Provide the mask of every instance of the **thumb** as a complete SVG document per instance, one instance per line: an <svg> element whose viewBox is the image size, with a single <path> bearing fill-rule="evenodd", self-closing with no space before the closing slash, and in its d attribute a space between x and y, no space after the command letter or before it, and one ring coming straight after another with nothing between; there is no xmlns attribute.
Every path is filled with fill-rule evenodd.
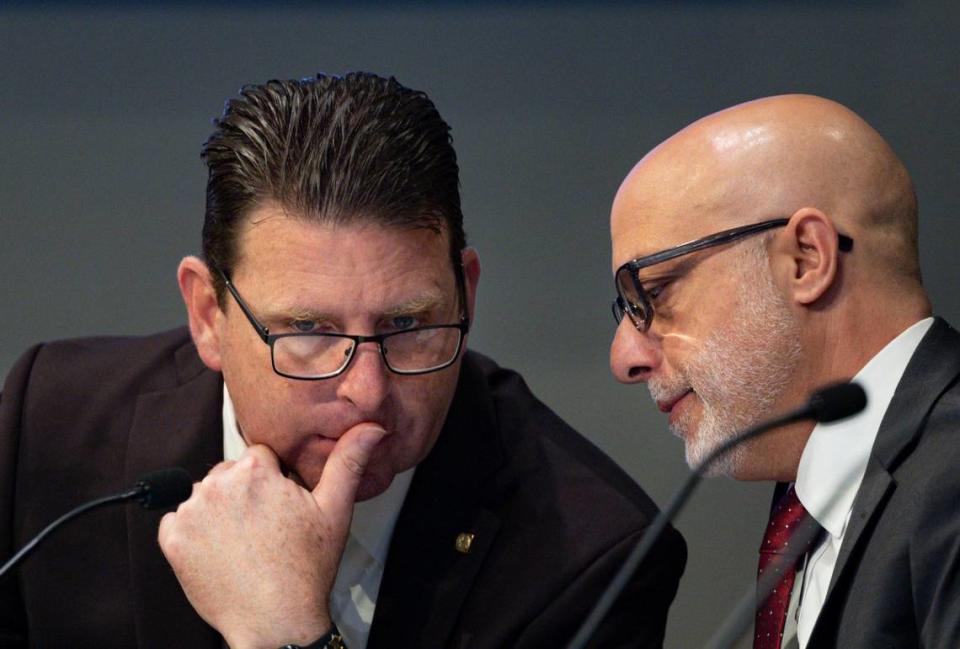
<svg viewBox="0 0 960 649"><path fill-rule="evenodd" d="M312 492L315 500L334 529L347 529L350 523L357 490L373 452L386 433L382 427L371 423L362 423L351 428L338 440L325 464L319 481Z"/></svg>

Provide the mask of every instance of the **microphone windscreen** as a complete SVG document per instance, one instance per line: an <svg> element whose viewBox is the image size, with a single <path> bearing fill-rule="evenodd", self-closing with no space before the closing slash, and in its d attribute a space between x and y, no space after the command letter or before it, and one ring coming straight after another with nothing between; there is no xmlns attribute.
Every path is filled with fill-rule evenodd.
<svg viewBox="0 0 960 649"><path fill-rule="evenodd" d="M145 509L159 509L179 504L190 497L192 490L193 480L187 471L179 467L173 467L152 472L141 477L136 486L140 492L136 499Z"/></svg>
<svg viewBox="0 0 960 649"><path fill-rule="evenodd" d="M865 391L858 383L846 382L823 387L809 398L808 407L811 412L811 416L815 421L825 423L843 419L858 413L866 407L867 399Z"/></svg>

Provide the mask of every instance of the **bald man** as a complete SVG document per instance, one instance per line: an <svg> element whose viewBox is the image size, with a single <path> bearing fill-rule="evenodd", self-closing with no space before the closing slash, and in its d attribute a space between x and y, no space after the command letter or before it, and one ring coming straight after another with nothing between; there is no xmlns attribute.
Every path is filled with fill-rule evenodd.
<svg viewBox="0 0 960 649"><path fill-rule="evenodd" d="M756 648L955 648L960 646L960 499L960 335L942 319L931 317L931 306L921 282L917 246L917 204L909 175L883 138L854 113L839 104L819 97L792 95L757 100L702 118L659 145L632 169L617 193L611 215L612 259L618 294L615 309L619 324L611 348L611 369L622 383L644 383L675 434L684 440L687 460L692 466L741 428L802 404L811 391L826 383L853 377L865 387L869 403L864 413L832 425L800 423L771 432L724 457L712 470L738 479L779 481L784 500L774 506L771 530L806 509L824 530L794 570L761 610L753 641Z"/></svg>

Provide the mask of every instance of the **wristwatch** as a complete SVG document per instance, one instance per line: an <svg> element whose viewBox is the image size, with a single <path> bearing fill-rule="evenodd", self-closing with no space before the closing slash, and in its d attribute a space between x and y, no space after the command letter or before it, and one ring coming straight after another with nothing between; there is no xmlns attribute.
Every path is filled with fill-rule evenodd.
<svg viewBox="0 0 960 649"><path fill-rule="evenodd" d="M348 649L340 633L335 624L334 624L329 632L309 645L286 644L278 649Z"/></svg>

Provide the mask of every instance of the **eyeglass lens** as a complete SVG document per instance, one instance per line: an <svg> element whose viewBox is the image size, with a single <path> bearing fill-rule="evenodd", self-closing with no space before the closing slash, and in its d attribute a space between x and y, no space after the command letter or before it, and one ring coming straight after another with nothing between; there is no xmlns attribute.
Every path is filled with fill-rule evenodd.
<svg viewBox="0 0 960 649"><path fill-rule="evenodd" d="M343 370L350 361L354 351L355 340L347 337L317 334L280 336L273 342L273 361L276 371L282 374L302 378L318 378L332 376ZM382 340L382 353L385 361L392 371L402 373L419 373L441 368L454 360L459 350L462 333L456 325L417 329L391 334Z"/></svg>
<svg viewBox="0 0 960 649"><path fill-rule="evenodd" d="M616 275L616 286L620 296L615 302L615 317L619 314L625 313L638 329L645 330L649 327L649 322L651 318L651 311L647 297L643 292L642 287L629 268L624 267L619 269ZM617 319L618 324L623 315Z"/></svg>

